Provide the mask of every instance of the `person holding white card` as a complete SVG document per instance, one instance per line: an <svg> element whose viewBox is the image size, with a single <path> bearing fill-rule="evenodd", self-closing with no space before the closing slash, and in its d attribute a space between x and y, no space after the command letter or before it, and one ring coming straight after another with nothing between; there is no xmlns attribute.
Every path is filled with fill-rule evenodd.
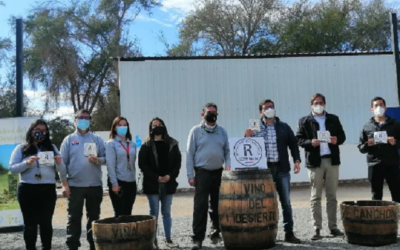
<svg viewBox="0 0 400 250"><path fill-rule="evenodd" d="M372 200L382 200L383 194L383 189L384 179L387 182L393 201L400 202L400 174L398 168L400 164L400 159L398 151L400 147L400 124L392 118L385 115L386 107L386 103L384 99L380 97L376 97L371 100L371 111L374 115L363 127L361 131L359 143L358 147L361 153L367 154L368 170L368 178L371 184Z"/></svg>
<svg viewBox="0 0 400 250"><path fill-rule="evenodd" d="M290 173L289 148L294 162L294 173L297 174L300 172L300 162L301 164L300 154L293 131L288 124L280 120L276 115L275 105L273 101L269 99L265 99L260 102L259 107L259 113L261 116L256 126L252 126L245 131L245 137L260 137L264 138L265 148L267 161L267 165L271 172L279 197L282 209L283 219L283 223L285 234L285 241L292 243L300 243L301 241L294 235L293 228L294 225L292 209L290 197L290 183L291 175Z"/></svg>
<svg viewBox="0 0 400 250"><path fill-rule="evenodd" d="M346 139L346 136L338 116L325 112L326 100L324 95L318 93L311 97L311 114L303 117L299 120L298 129L296 136L298 145L305 149L306 165L308 169L308 174L311 184L311 211L315 233L311 239L316 240L321 239L320 231L322 228L322 210L321 203L322 193L325 183L325 187L327 206L328 227L332 236L343 236L344 234L337 228L337 200L336 195L339 179L340 154L339 145L342 145Z"/></svg>
<svg viewBox="0 0 400 250"><path fill-rule="evenodd" d="M136 144L132 142L132 137L127 119L123 117L116 117L113 121L110 132L109 139L106 144L106 158L108 174L108 180L109 194L114 210L114 216L116 217L124 215L132 215L132 210L136 197L137 190L136 179L136 170L135 166L136 156Z"/></svg>
<svg viewBox="0 0 400 250"><path fill-rule="evenodd" d="M60 172L62 181L65 191L69 190L68 184L65 177L65 166L56 146L51 143L48 126L44 120L39 119L32 123L26 135L26 143L18 145L14 150L10 159L10 169L11 173L20 175L20 183L18 189L18 199L23 217L24 223L24 238L27 250L36 249L37 232L39 224L42 249L47 250L51 249L53 231L52 224L52 219L54 212L57 198L56 191L55 178L56 172Z"/></svg>
<svg viewBox="0 0 400 250"><path fill-rule="evenodd" d="M65 138L61 146L61 154L66 166L67 172L67 177L70 188L70 190L64 194L68 199L68 205L67 244L68 249L77 250L80 246L81 225L83 205L86 204L86 210L88 219L86 227L87 231L87 239L90 245L91 250L95 250L92 233L92 222L99 219L100 215L100 206L103 198L102 177L101 165L106 163L105 154L105 142L98 136L89 131L91 117L89 111L85 110L79 110L75 116L75 123L77 130Z"/></svg>

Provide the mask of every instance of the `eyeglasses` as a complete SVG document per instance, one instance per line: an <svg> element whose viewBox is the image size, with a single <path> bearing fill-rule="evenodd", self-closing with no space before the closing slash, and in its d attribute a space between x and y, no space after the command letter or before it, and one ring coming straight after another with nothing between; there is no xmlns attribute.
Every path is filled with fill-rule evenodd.
<svg viewBox="0 0 400 250"><path fill-rule="evenodd" d="M264 112L265 111L269 109L270 108L274 109L274 105L270 105L272 106L267 106L263 107Z"/></svg>
<svg viewBox="0 0 400 250"><path fill-rule="evenodd" d="M78 116L80 117L76 117L76 119L83 120L90 120L91 119L90 116Z"/></svg>

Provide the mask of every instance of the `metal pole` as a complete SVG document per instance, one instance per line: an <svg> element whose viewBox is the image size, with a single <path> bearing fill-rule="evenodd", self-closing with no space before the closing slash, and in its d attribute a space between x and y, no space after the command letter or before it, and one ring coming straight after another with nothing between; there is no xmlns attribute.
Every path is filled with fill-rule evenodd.
<svg viewBox="0 0 400 250"><path fill-rule="evenodd" d="M18 117L22 117L23 115L23 24L22 19L17 19L16 22L16 96L16 116Z"/></svg>
<svg viewBox="0 0 400 250"><path fill-rule="evenodd" d="M397 82L397 86L398 90L397 89L398 95L398 105L400 105L400 66L399 49L399 45L398 34L397 30L398 30L397 18L397 14L395 13L390 13L391 25L391 44L395 62L396 70L395 74Z"/></svg>

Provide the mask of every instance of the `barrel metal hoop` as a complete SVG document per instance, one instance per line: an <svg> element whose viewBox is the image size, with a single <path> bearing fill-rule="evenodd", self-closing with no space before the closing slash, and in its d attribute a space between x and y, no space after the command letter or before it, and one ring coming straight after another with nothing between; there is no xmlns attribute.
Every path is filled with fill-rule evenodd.
<svg viewBox="0 0 400 250"><path fill-rule="evenodd" d="M222 200L236 200L240 201L242 200L246 200L250 198L261 198L259 199L266 198L273 198L277 196L275 192L271 192L269 193L248 194L221 194L220 192L219 199Z"/></svg>
<svg viewBox="0 0 400 250"><path fill-rule="evenodd" d="M94 235L93 234L93 239L95 243L102 244L116 244L132 242L142 242L150 240L154 238L153 235L150 235L138 237L133 238L119 239L106 239L97 237Z"/></svg>
<svg viewBox="0 0 400 250"><path fill-rule="evenodd" d="M260 232L264 231L273 230L277 229L277 224L271 224L273 225L264 226L246 227L227 226L222 226L221 224L221 231L224 232L232 232L236 233L245 232L243 233L250 232Z"/></svg>
<svg viewBox="0 0 400 250"><path fill-rule="evenodd" d="M342 221L347 222L353 223L368 224L396 224L399 222L396 220L366 220L358 219L346 218L342 218Z"/></svg>
<svg viewBox="0 0 400 250"><path fill-rule="evenodd" d="M379 238L380 240L397 239L397 234L362 234L345 231L346 237L347 238L356 237L365 239L366 238L370 239L371 238Z"/></svg>

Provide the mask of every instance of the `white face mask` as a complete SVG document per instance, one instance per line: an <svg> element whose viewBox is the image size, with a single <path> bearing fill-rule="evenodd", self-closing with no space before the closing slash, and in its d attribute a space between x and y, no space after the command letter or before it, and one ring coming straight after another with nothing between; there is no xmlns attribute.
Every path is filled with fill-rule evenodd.
<svg viewBox="0 0 400 250"><path fill-rule="evenodd" d="M264 114L266 118L271 119L275 117L275 110L272 108L268 108L265 112L264 110Z"/></svg>
<svg viewBox="0 0 400 250"><path fill-rule="evenodd" d="M314 113L318 114L322 114L324 111L324 109L325 107L321 105L315 105L317 106L312 106L312 109Z"/></svg>
<svg viewBox="0 0 400 250"><path fill-rule="evenodd" d="M375 108L373 112L375 116L380 117L382 117L385 113L385 109L383 107L379 106Z"/></svg>

